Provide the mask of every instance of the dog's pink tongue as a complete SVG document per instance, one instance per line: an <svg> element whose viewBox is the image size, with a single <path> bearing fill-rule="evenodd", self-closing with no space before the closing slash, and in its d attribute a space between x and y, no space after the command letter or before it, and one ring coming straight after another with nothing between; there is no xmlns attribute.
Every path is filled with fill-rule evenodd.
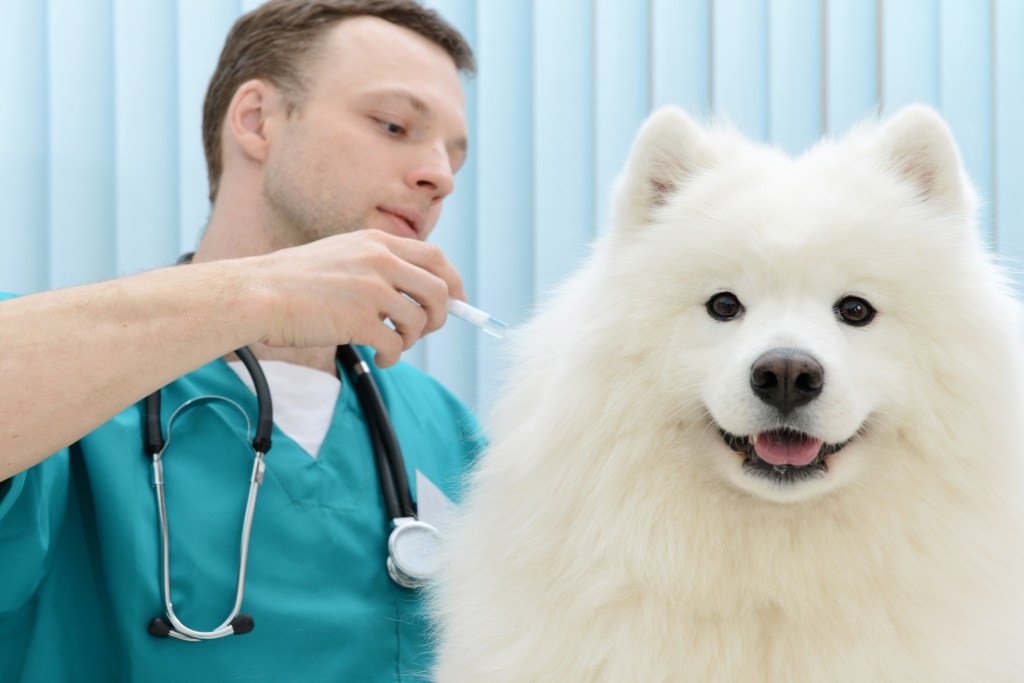
<svg viewBox="0 0 1024 683"><path fill-rule="evenodd" d="M816 457L822 445L822 441L806 435L781 434L777 432L758 434L754 444L754 449L760 458L772 465L786 465L803 466L812 462Z"/></svg>

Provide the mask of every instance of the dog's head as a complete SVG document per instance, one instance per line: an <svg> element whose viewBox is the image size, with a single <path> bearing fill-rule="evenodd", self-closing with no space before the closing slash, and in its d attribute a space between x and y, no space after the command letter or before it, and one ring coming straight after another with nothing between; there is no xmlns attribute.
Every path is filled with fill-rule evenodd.
<svg viewBox="0 0 1024 683"><path fill-rule="evenodd" d="M702 436L701 457L731 484L765 499L782 502L806 500L833 491L877 467L906 467L906 463L883 462L879 452L902 439L914 439L913 430L941 429L942 414L955 414L957 364L977 361L957 356L971 344L971 331L997 304L981 300L993 280L983 248L973 230L974 199L949 130L935 112L921 106L905 109L884 125L860 128L840 141L826 141L797 159L720 129L702 127L675 108L656 111L641 130L618 188L613 244L617 254L609 276L613 291L630 293L622 297L637 349L661 361L651 379L663 409Z"/></svg>

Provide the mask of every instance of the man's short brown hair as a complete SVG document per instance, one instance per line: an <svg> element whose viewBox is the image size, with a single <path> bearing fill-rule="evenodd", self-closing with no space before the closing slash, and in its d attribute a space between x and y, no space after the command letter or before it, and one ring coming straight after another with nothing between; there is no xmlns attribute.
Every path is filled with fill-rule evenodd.
<svg viewBox="0 0 1024 683"><path fill-rule="evenodd" d="M223 168L221 136L228 107L238 88L251 79L265 79L281 90L286 98L289 113L298 107L307 87L303 72L307 59L327 31L343 19L360 16L374 16L411 30L439 45L448 53L459 70L471 75L475 70L474 55L464 37L434 10L426 9L413 0L272 0L239 18L230 31L207 91L203 111L203 141L208 170L210 202L215 201Z"/></svg>

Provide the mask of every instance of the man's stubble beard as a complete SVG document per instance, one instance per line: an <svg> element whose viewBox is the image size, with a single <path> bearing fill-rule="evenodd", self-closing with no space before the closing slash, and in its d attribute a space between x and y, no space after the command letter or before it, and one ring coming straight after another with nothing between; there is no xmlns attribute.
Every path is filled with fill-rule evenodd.
<svg viewBox="0 0 1024 683"><path fill-rule="evenodd" d="M288 182L282 182L273 176L268 176L264 190L270 213L267 229L273 250L306 244L334 235L353 232L365 227L358 219L342 208L351 205L342 197L335 198L333 202L317 201L296 191Z"/></svg>

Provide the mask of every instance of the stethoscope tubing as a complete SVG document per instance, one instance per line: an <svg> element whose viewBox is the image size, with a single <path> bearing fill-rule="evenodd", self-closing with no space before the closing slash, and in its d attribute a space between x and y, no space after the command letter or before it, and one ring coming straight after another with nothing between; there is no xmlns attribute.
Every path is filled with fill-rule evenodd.
<svg viewBox="0 0 1024 683"><path fill-rule="evenodd" d="M239 632L239 625L236 620L240 613L244 595L244 586L247 568L247 558L255 505L259 487L262 481L265 466L264 453L256 452L243 523L243 527L240 544L240 560L235 602L230 613L219 627L207 632L194 630L186 626L175 614L171 598L170 577L169 527L168 523L162 475L162 465L159 457L154 459L154 470L160 519L162 551L162 577L166 616L173 628L167 631L166 635L184 640L194 641L219 638ZM251 627L251 616L244 622Z"/></svg>
<svg viewBox="0 0 1024 683"><path fill-rule="evenodd" d="M418 512L412 498L401 448L381 394L367 364L354 346L344 345L337 348L337 358L351 379L366 418L373 446L382 495L390 523L386 564L388 574L396 584L411 589L423 586L436 568L423 564L423 555L416 550L430 545L439 543L440 534L434 526L418 519Z"/></svg>
<svg viewBox="0 0 1024 683"><path fill-rule="evenodd" d="M411 498L410 488L403 457L393 425L387 415L387 410L380 392L367 364L356 349L350 345L342 345L337 347L337 358L352 380L358 398L368 421L373 421L368 427L373 439L382 491L389 518L393 520L406 517L416 517L416 508Z"/></svg>
<svg viewBox="0 0 1024 683"><path fill-rule="evenodd" d="M245 633L253 628L252 616L240 614L243 599L250 537L255 506L259 488L262 483L265 469L265 456L272 444L273 414L272 401L268 383L254 356L248 348L242 347L235 352L252 376L258 405L257 427L252 443L255 456L240 541L240 555L235 604L222 624L211 631L200 631L189 628L175 614L171 598L169 531L162 462L163 453L170 441L170 430L173 417L168 421L168 439L164 441L160 420L160 391L155 392L146 398L146 407L144 447L153 464L153 484L156 490L161 535L162 585L166 617L156 617L150 623L148 632L157 637L171 637L192 641L213 639L236 633Z"/></svg>
<svg viewBox="0 0 1024 683"><path fill-rule="evenodd" d="M266 378L252 352L246 347L241 347L234 352L242 362L252 378L256 395L258 410L256 432L252 442L253 451L259 453L267 454L272 446L273 414L273 402ZM145 428L144 447L145 453L151 457L161 453L167 445L163 437L160 418L161 410L161 391L157 390L145 398Z"/></svg>

